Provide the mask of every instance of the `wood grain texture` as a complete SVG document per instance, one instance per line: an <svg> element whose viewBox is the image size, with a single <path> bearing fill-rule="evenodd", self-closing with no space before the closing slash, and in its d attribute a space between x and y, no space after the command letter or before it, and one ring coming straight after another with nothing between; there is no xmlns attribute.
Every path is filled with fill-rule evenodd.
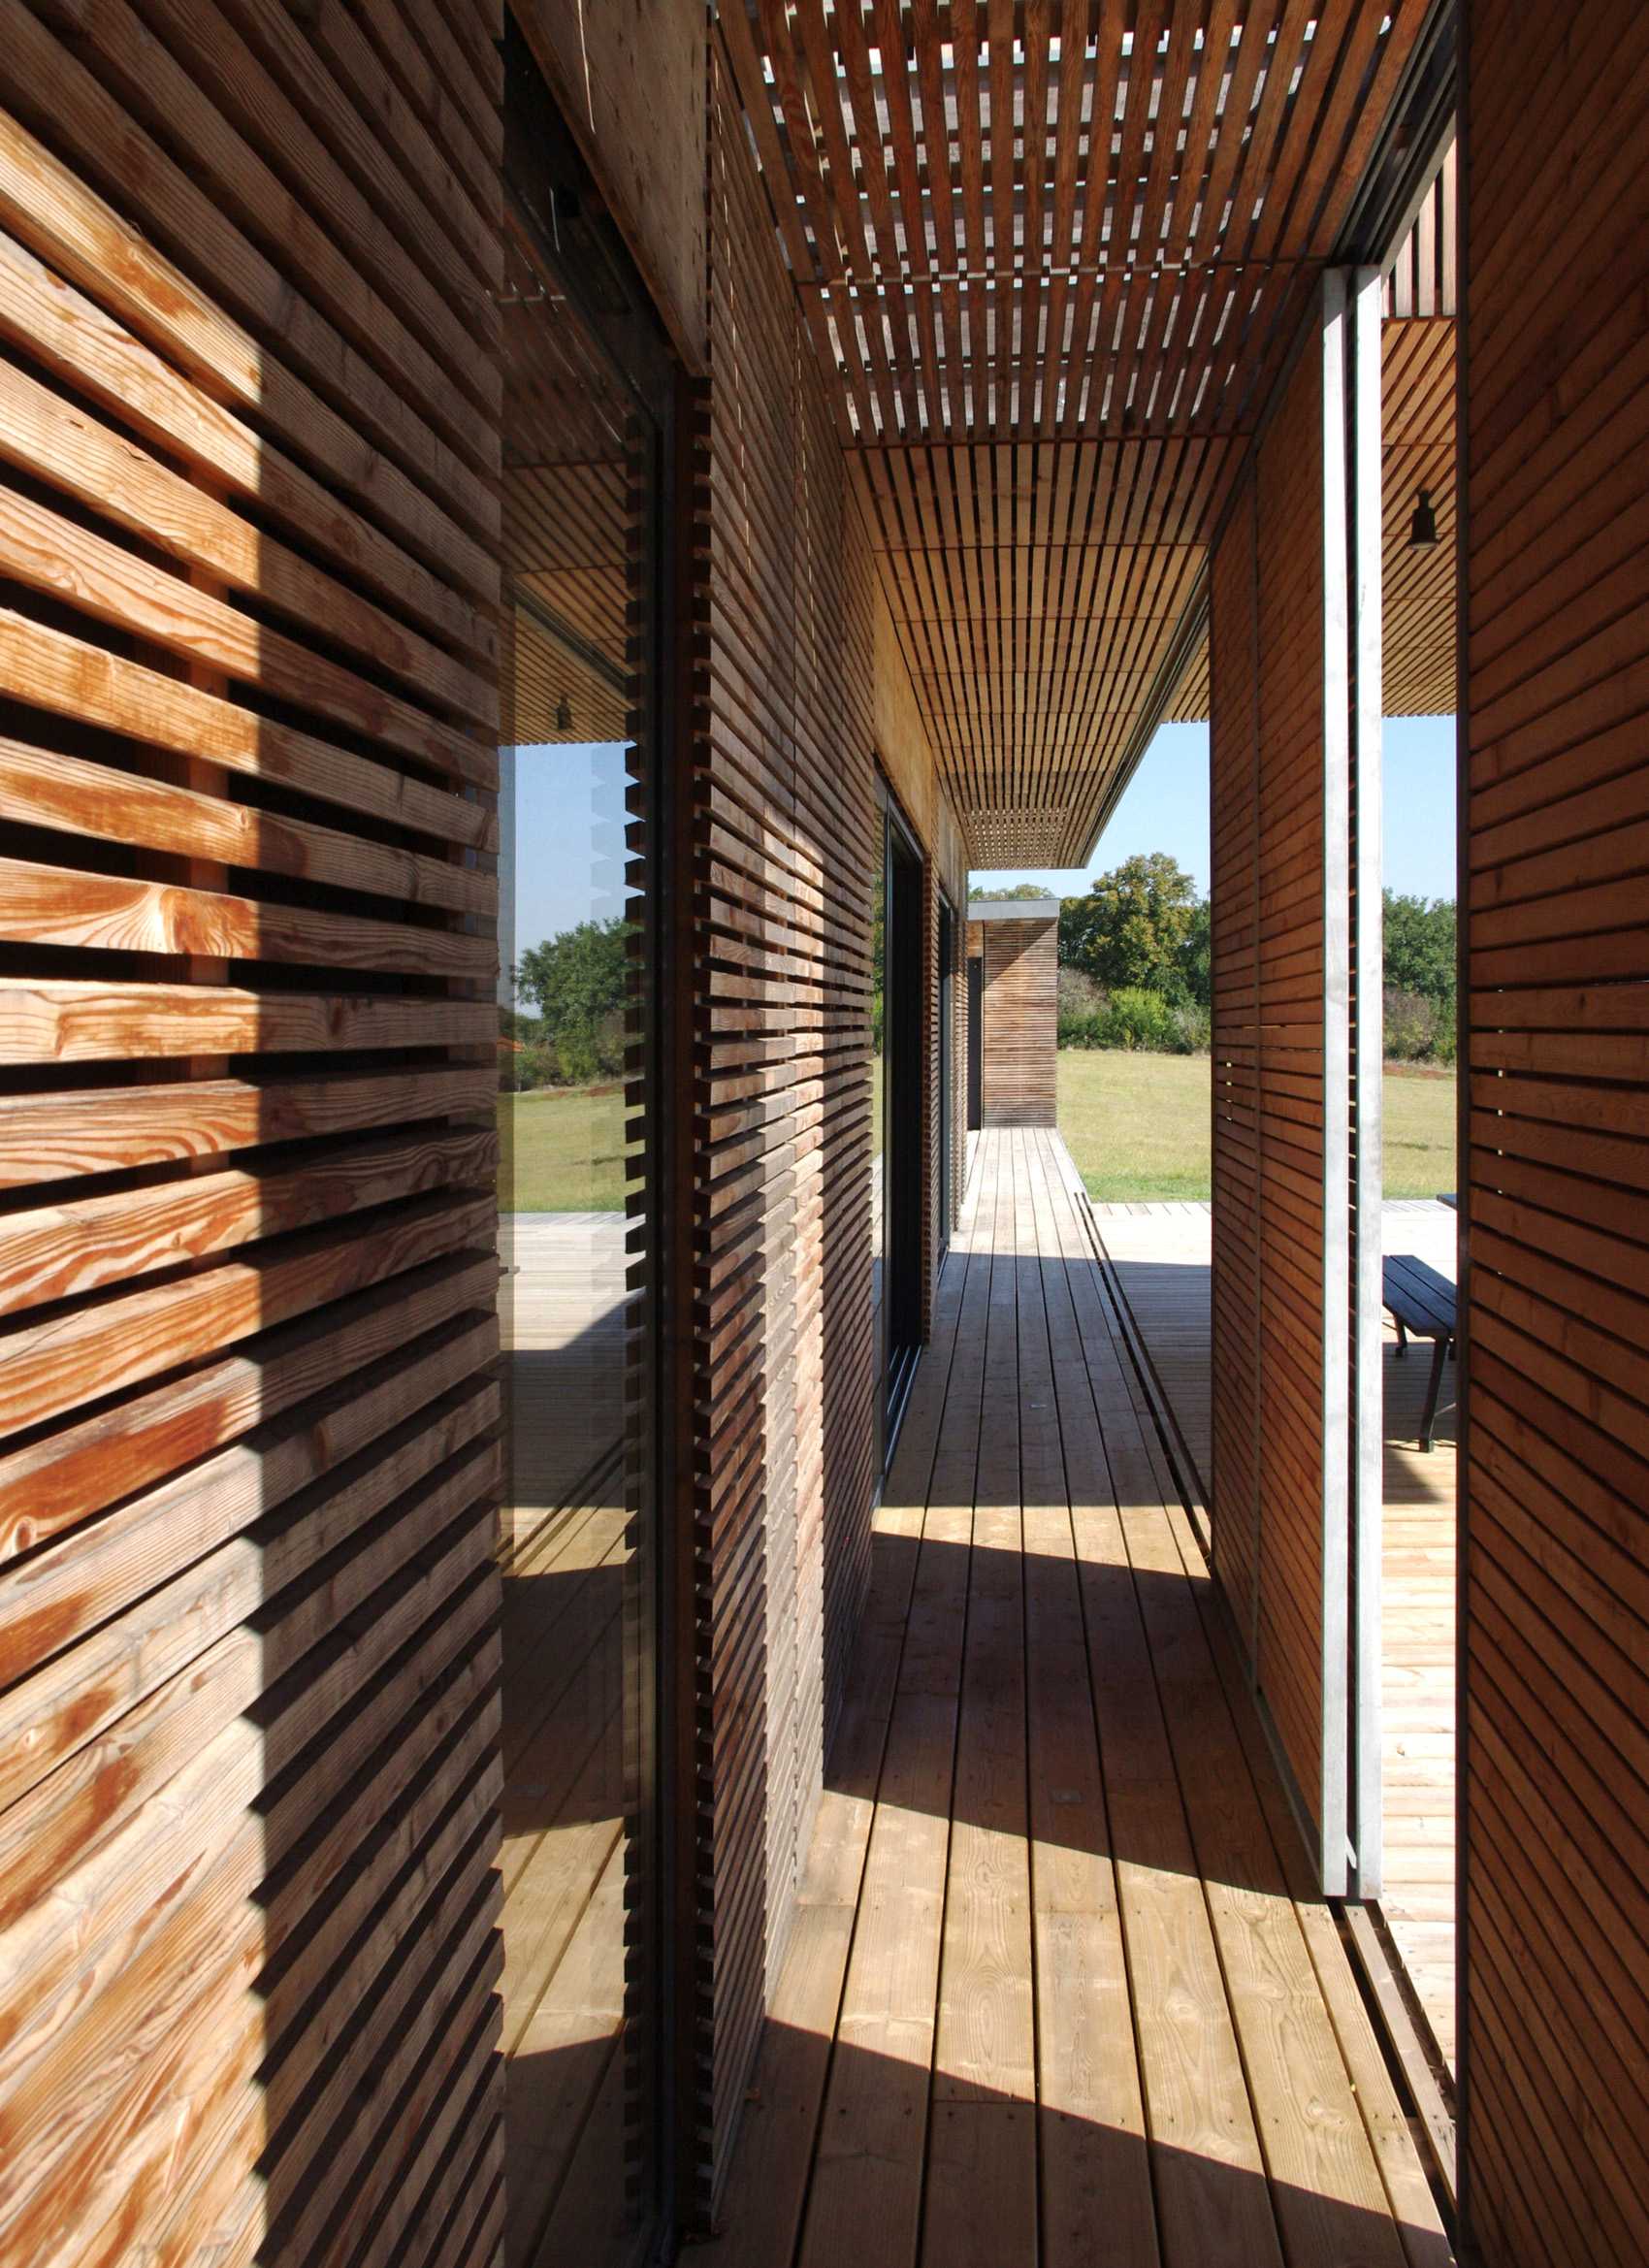
<svg viewBox="0 0 1649 2268"><path fill-rule="evenodd" d="M780 1974L708 2268L849 2268L872 2250L879 2265L1205 2268L1205 2264L1446 2268L1450 2251L1330 1909L1301 1878L1305 1854L1208 1573L1171 1482L1085 1222L1079 1176L1050 1129L983 1132L957 1234L941 1278L933 1335L876 1518L867 1611L806 1865L797 1926Z"/></svg>
<svg viewBox="0 0 1649 2268"><path fill-rule="evenodd" d="M689 371L703 370L707 347L705 300L705 109L700 97L707 71L708 17L694 0L628 0L598 10L568 8L558 0L526 0L518 13L529 42L609 202L628 243Z"/></svg>
<svg viewBox="0 0 1649 2268"><path fill-rule="evenodd" d="M1083 10L978 0L895 11L884 0L793 7L753 0L727 12L725 38L769 209L872 517L883 575L927 731L978 866L1083 866L1142 752L1138 734L1248 436L1277 380L1426 17L1422 0L1374 13L1341 0L1317 10Z"/></svg>
<svg viewBox="0 0 1649 2268"><path fill-rule="evenodd" d="M1310 1817L1315 1821L1322 1783L1323 1379L1331 1359L1322 1329L1325 1029L1322 351L1313 329L1216 550L1212 582L1212 823L1213 853L1213 1310L1212 1526L1214 1561Z"/></svg>
<svg viewBox="0 0 1649 2268"><path fill-rule="evenodd" d="M986 1127L1052 1126L1057 1122L1057 920L1024 921L989 921L977 925L984 957L983 1032L983 1122Z"/></svg>
<svg viewBox="0 0 1649 2268"><path fill-rule="evenodd" d="M501 2092L495 2064L499 1803L496 979L500 122L494 94L446 120L461 207L438 129L399 134L326 50L330 21L259 0L50 5L6 11L16 113L0 124L0 544L9 579L1 634L0 916L0 2253L23 2263L496 2261ZM421 0L385 0L374 34L416 50L436 20ZM494 11L468 0L448 15L485 43Z"/></svg>
<svg viewBox="0 0 1649 2268"><path fill-rule="evenodd" d="M719 47L711 125L710 369L700 418L699 544L709 565L698 656L695 814L700 1044L693 1095L698 1177L693 1267L702 1346L696 1406L695 1537L702 1629L698 1709L702 2068L700 2196L707 2216L722 2187L761 2020L794 1922L796 1890L866 1582L876 1434L871 1292L871 906L880 844L875 768L879 757L928 854L924 919L923 1155L937 1159L937 881L962 896L960 837L938 785L895 643L879 627L874 567L810 338L801 326ZM929 1270L938 1239L932 1219L924 1240Z"/></svg>
<svg viewBox="0 0 1649 2268"><path fill-rule="evenodd" d="M1471 273L1461 326L1468 381L1463 469L1467 595L1463 913L1468 938L1462 1071L1469 1106L1462 1161L1466 1403L1462 1492L1465 1612L1462 2060L1470 2079L1462 2177L1466 2208L1482 2253L1514 2267L1574 2257L1626 2263L1649 2248L1642 2040L1649 2027L1649 1904L1645 1892L1645 1506L1649 1504L1649 1299L1645 1295L1649 1129L1643 1111L1646 759L1642 715L1649 551L1644 493L1649 374L1641 316L1649 282L1649 182L1626 147L1649 97L1649 24L1619 0L1589 13L1581 40L1552 21L1512 49L1510 9L1477 0L1465 13L1470 58L1462 190Z"/></svg>

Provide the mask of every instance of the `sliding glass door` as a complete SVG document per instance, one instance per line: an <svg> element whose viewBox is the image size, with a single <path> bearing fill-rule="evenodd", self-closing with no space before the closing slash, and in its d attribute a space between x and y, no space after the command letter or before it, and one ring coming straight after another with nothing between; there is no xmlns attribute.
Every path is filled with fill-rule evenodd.
<svg viewBox="0 0 1649 2268"><path fill-rule="evenodd" d="M920 1347L922 1206L932 1197L924 1184L925 1052L922 956L922 861L916 839L884 788L881 870L877 899L877 1150L876 1162L877 1345L884 1451L890 1454Z"/></svg>
<svg viewBox="0 0 1649 2268"><path fill-rule="evenodd" d="M503 1573L502 2049L506 2061L506 2256L510 2268L629 2268L648 2256L663 2216L666 2027L662 1680L665 1600L659 1409L663 1180L660 820L667 797L663 683L671 375L627 285L622 256L596 222L569 145L518 41L509 58L504 359L501 881L503 937L499 1037L506 1480L499 1544Z"/></svg>

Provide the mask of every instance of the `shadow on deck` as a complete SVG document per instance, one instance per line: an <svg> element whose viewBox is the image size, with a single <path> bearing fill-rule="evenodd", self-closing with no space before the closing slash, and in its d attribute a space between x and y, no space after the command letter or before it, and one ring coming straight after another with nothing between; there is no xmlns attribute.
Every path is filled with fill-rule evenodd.
<svg viewBox="0 0 1649 2268"><path fill-rule="evenodd" d="M1384 1869L1379 1910L1439 2056L1452 2066L1455 2049L1455 1549L1457 1451L1451 1362L1432 1451L1418 1448L1430 1356L1423 1345L1400 1360L1391 1317L1386 1316L1383 1357L1382 1730ZM1179 1438L1178 1455L1203 1504L1211 1475L1210 1209L1205 1205L1096 1207L1098 1226L1127 1317ZM1381 1209L1385 1252L1413 1252L1453 1280L1457 1216L1440 1203L1399 1199Z"/></svg>
<svg viewBox="0 0 1649 2268"><path fill-rule="evenodd" d="M965 1220L946 1266L937 1319L877 1521L871 1594L796 1914L715 2238L692 2254L720 2268L970 2268L1136 2267L1439 2268L1450 2257L1433 2199L1328 1908L1309 1894L1298 1838L1133 1372L1073 1193L1078 1178L1057 1136L1030 1130L984 1135L973 1157Z"/></svg>

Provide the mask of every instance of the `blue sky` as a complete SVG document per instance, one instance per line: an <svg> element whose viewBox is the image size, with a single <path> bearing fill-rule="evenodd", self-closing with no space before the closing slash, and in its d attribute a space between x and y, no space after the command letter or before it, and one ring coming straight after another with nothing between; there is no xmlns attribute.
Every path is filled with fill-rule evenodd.
<svg viewBox="0 0 1649 2268"><path fill-rule="evenodd" d="M513 922L506 906L502 923L515 959L525 948L589 918L609 919L623 908L625 745L545 744L504 750L501 812L515 822L515 879ZM1075 894L1092 878L1135 853L1167 850L1208 890L1208 732L1203 725L1168 725L1159 730L1086 869L975 873L975 888L1038 880L1055 894ZM1430 897L1454 895L1454 728L1452 719L1387 720L1385 730L1385 876L1390 888Z"/></svg>
<svg viewBox="0 0 1649 2268"><path fill-rule="evenodd" d="M500 809L505 832L500 870L507 877L510 817L514 822L514 920L506 903L501 914L501 932L514 941L504 949L512 961L528 947L589 919L608 919L623 911L625 744L551 744L502 749Z"/></svg>
<svg viewBox="0 0 1649 2268"><path fill-rule="evenodd" d="M975 889L1036 880L1060 896L1084 891L1089 880L1134 855L1165 850L1194 875L1203 893L1209 887L1208 731L1207 725L1165 725L1159 729L1103 836L1087 870L976 872L970 879ZM1398 891L1431 897L1455 896L1455 730L1453 718L1386 719L1384 730L1384 869L1386 885Z"/></svg>

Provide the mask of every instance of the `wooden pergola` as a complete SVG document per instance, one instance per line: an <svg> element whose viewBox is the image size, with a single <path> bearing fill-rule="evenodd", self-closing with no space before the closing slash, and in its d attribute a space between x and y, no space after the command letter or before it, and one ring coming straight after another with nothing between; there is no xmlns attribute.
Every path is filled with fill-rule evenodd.
<svg viewBox="0 0 1649 2268"><path fill-rule="evenodd" d="M723 2268L1342 2267L1633 2268L1649 2254L1649 11L1404 0L0 0L0 2231L8 2268L638 2268L691 2234ZM1201 1528L1139 1328L1053 1126L964 1128L968 868L1083 864L1162 719L1210 721L1214 1158ZM1380 1873L1377 1637L1381 717L1456 716L1459 834L1457 2094L1376 2033L1404 1996L1366 1958ZM583 860L576 927L613 955L592 1114L581 1204L524 1198L509 1162L517 884ZM579 753L582 802L515 826L520 752Z"/></svg>

